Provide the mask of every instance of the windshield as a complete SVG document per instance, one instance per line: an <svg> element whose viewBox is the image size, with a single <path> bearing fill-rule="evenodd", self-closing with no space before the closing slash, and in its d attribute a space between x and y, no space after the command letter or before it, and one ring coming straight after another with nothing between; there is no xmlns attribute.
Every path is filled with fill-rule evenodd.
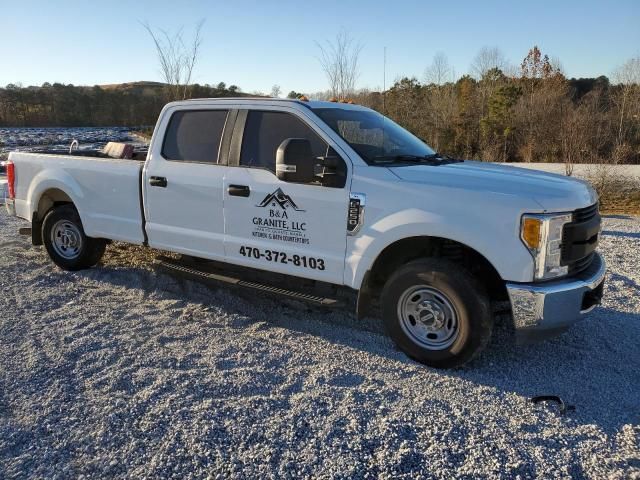
<svg viewBox="0 0 640 480"><path fill-rule="evenodd" d="M411 157L416 158L426 157L435 155L435 151L418 138L388 118L372 110L355 110L336 108L315 108L312 110L352 147L368 164L376 164L392 162Z"/></svg>

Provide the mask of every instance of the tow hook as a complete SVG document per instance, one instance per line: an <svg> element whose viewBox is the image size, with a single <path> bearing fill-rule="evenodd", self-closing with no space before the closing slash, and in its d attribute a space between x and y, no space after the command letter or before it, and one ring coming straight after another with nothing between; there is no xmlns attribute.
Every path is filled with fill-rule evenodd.
<svg viewBox="0 0 640 480"><path fill-rule="evenodd" d="M576 407L573 405L566 404L559 396L555 395L541 395L539 396L535 396L530 399L531 403L537 404L542 402L551 401L556 402L559 406L559 411L561 415L563 415L570 411L575 411Z"/></svg>

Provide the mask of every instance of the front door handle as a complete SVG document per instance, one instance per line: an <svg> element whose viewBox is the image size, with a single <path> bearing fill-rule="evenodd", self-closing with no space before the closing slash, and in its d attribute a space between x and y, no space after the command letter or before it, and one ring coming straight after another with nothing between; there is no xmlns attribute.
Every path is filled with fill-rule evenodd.
<svg viewBox="0 0 640 480"><path fill-rule="evenodd" d="M153 186L165 188L167 187L167 181L166 177L152 176L151 175L149 182L150 185Z"/></svg>
<svg viewBox="0 0 640 480"><path fill-rule="evenodd" d="M249 197L250 195L250 188L249 186L241 185L229 185L228 188L228 194L232 196Z"/></svg>

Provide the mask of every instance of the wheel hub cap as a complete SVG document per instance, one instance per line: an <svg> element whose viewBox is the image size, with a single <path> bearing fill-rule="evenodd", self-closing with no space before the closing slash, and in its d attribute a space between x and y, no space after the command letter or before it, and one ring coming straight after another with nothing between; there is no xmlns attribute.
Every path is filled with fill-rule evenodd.
<svg viewBox="0 0 640 480"><path fill-rule="evenodd" d="M434 350L446 349L455 342L459 331L459 325L456 311L448 297L441 291L430 286L413 286L406 290L401 296L398 303L398 316L403 330L413 341L423 348Z"/></svg>
<svg viewBox="0 0 640 480"><path fill-rule="evenodd" d="M418 318L428 330L433 331L441 329L444 325L445 319L445 314L441 308L434 302L425 300L417 306Z"/></svg>
<svg viewBox="0 0 640 480"><path fill-rule="evenodd" d="M66 259L73 259L79 255L82 247L82 236L78 226L73 223L66 220L61 220L56 223L51 230L51 243L57 254Z"/></svg>

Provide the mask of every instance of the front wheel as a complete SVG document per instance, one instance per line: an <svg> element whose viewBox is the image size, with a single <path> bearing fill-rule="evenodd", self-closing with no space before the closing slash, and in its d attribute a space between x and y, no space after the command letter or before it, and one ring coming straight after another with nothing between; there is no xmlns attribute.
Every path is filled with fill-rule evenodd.
<svg viewBox="0 0 640 480"><path fill-rule="evenodd" d="M51 209L46 215L42 224L42 237L44 245L50 257L55 264L64 270L73 271L92 267L98 263L104 253L106 246L106 240L87 237L84 232L80 218L75 208L71 205L66 204Z"/></svg>
<svg viewBox="0 0 640 480"><path fill-rule="evenodd" d="M427 258L410 262L399 268L386 282L381 297L383 319L388 333L401 350L416 361L438 368L450 368L460 366L470 360L486 346L490 338L493 322L489 299L483 288L469 272L461 266L448 260L436 258Z"/></svg>

